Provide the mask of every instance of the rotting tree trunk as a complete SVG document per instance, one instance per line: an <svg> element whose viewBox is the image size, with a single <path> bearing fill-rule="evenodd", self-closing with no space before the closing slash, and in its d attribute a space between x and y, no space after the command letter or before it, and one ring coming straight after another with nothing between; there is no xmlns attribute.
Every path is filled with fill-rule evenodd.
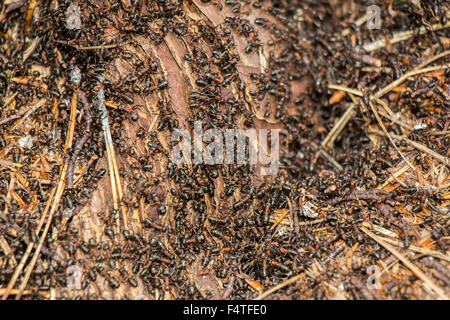
<svg viewBox="0 0 450 320"><path fill-rule="evenodd" d="M122 1L123 7L114 13L101 1L95 2L97 8L80 1L83 22L92 14L98 16L107 11L109 20L102 18L96 23L102 25L104 33L97 37L106 43L119 42L122 54L116 56L106 65L105 80L118 85L114 89L127 96L129 100L125 105L120 100L119 107L137 113L138 120L134 121L129 118L122 123L121 138L136 154L132 157L118 151L117 163L120 172L125 173L129 178L122 177L123 201L129 209L127 215L129 230L133 233L146 233L143 227L146 219L167 228L174 227L174 218L181 208L176 197L170 193L173 189L177 194L194 192L168 177L169 171L167 167L171 153L170 130L161 129L168 124L172 127L193 131L193 120L202 121L204 126L211 126L223 128L283 129L279 114L292 115L297 112L293 100L305 91L309 78L299 76L288 81L289 76L296 72L294 62L286 63L283 69L278 69L273 83L269 79L272 62L287 48L287 39L279 39L272 45L268 46L280 21L267 12L267 7L259 8L248 5L241 8L242 18L231 22L229 17L237 17L228 6L218 6L210 2L196 0L177 5L184 13L141 24L144 32L120 32L131 24L123 22L134 13L151 16L158 9L170 15L170 9L157 2L142 3L136 8L128 1ZM93 237L98 242L105 238L104 231L105 225L97 213L102 212L109 217L113 205L110 179L106 174L92 193L85 206L73 219L71 226L78 226L81 233L81 241L88 243ZM221 299L224 291L223 283L212 274L201 275L201 260L206 252L201 252L186 268L187 281L205 298ZM219 169L218 177L211 180L214 185L214 194L205 194L200 203L206 204L206 215L222 219L232 214L232 205L242 198L239 189L225 202L220 200L220 194L226 192L222 173ZM119 298L125 295L132 298L158 298L162 293L151 295L145 288L146 284L139 279L136 289L123 280L116 290L111 289L103 277L99 276L96 281L99 297L104 299ZM146 156L154 167L150 172L131 170L129 165L142 156ZM154 142L158 144L157 152L147 146L148 139L137 138L138 131L143 129L146 136L151 132L156 132ZM195 225L202 214L191 204L187 204L187 219ZM163 243L171 255L175 255L173 246L163 234L156 232L151 236ZM257 187L265 180L270 181L270 177L264 177L256 173L244 178ZM164 291L164 299L178 298L181 294L173 290ZM273 93L262 96L252 95L261 92L260 87L269 85ZM157 213L159 206L166 206L167 214L162 216ZM101 159L97 168L109 168L105 159ZM149 195L149 184L153 200L147 203L143 195ZM140 181L133 181L133 175L137 173L143 176ZM157 85L167 80L167 87L160 90ZM132 74L132 80L123 85L123 79ZM261 79L258 88L251 74ZM191 98L200 92L207 92L196 100ZM132 268L134 263L124 260L125 267ZM96 50L88 52L102 57L102 52ZM95 90L89 96L95 104ZM149 77L135 75L140 71ZM260 19L264 23L255 24L255 19ZM218 209L224 205L229 207L223 211ZM78 253L77 258L82 259L84 254ZM152 178L160 179L153 185ZM122 237L118 235L115 241L121 241ZM136 63L143 63L138 68Z"/></svg>

